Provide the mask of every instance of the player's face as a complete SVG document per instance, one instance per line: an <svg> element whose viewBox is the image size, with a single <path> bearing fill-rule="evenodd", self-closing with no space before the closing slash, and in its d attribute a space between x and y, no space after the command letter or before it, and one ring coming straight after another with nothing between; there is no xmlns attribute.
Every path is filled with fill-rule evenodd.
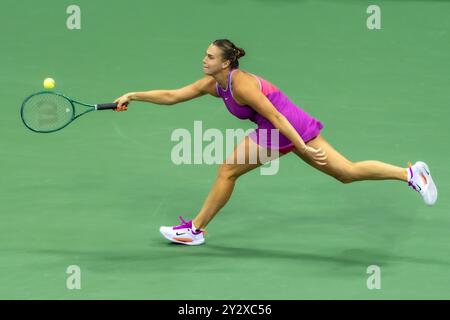
<svg viewBox="0 0 450 320"><path fill-rule="evenodd" d="M208 75L213 75L221 71L226 68L229 64L229 60L223 61L222 58L222 54L221 50L217 47L213 45L211 45L207 48L203 62L203 72Z"/></svg>

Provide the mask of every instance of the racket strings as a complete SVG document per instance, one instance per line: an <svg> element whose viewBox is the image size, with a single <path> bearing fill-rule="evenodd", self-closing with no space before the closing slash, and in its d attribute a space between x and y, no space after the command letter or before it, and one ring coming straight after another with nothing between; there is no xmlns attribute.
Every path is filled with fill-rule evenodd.
<svg viewBox="0 0 450 320"><path fill-rule="evenodd" d="M63 97L52 93L44 93L33 96L27 100L22 109L22 117L27 126L37 131L45 132L49 131L53 131L61 128L68 124L74 117L74 109L70 101Z"/></svg>

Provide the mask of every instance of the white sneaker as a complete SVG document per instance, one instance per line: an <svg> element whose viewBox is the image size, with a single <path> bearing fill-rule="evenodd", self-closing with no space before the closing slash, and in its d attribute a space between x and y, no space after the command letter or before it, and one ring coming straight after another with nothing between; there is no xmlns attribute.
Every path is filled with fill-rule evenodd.
<svg viewBox="0 0 450 320"><path fill-rule="evenodd" d="M412 165L408 162L408 185L421 194L424 201L427 205L433 205L437 200L437 195L438 195L436 186L433 180L429 169L426 163L419 161Z"/></svg>
<svg viewBox="0 0 450 320"><path fill-rule="evenodd" d="M204 236L205 230L194 230L192 226L192 219L188 223L180 216L179 218L182 223L178 226L171 226L169 227L165 226L161 226L160 229L161 234L167 239L171 241L171 242L188 245L199 245L205 242Z"/></svg>

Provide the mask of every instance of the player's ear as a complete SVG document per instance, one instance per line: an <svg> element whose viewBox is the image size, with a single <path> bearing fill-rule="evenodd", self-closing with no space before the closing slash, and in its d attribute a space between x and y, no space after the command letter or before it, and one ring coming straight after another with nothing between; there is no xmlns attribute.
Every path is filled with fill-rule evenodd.
<svg viewBox="0 0 450 320"><path fill-rule="evenodd" d="M222 62L222 68L225 69L230 66L231 63L230 60L224 60L226 61Z"/></svg>

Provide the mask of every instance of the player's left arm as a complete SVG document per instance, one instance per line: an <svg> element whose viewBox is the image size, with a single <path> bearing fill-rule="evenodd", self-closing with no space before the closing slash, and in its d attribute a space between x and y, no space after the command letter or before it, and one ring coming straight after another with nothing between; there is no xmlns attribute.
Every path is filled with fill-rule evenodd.
<svg viewBox="0 0 450 320"><path fill-rule="evenodd" d="M305 151L306 145L304 141L286 118L276 109L270 101L249 79L250 76L242 73L236 73L233 78L233 94L239 101L253 108L257 112L272 123L274 127L278 129L280 133L287 137L294 145L296 149L303 153Z"/></svg>

